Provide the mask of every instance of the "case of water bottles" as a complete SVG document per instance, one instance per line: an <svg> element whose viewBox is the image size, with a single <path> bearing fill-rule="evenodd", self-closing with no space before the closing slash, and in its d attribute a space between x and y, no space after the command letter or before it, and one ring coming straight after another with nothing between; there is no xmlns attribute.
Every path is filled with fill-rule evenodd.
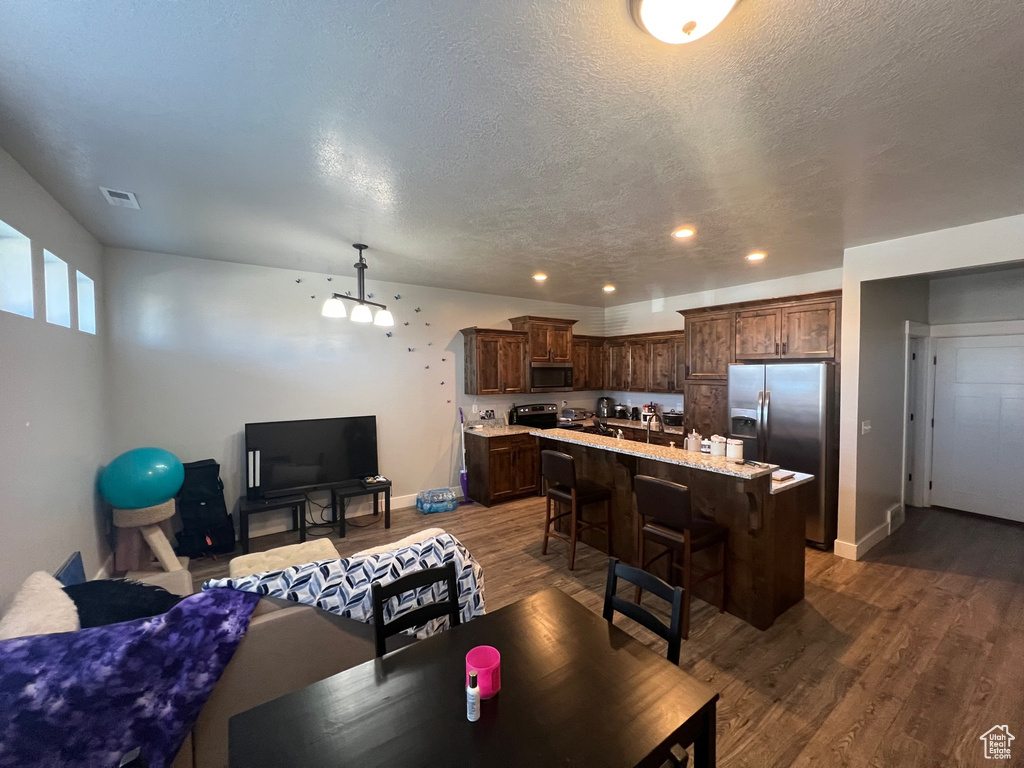
<svg viewBox="0 0 1024 768"><path fill-rule="evenodd" d="M458 505L457 495L451 488L441 488L432 490L422 491L417 494L416 503L416 508L424 514L452 511L456 509Z"/></svg>

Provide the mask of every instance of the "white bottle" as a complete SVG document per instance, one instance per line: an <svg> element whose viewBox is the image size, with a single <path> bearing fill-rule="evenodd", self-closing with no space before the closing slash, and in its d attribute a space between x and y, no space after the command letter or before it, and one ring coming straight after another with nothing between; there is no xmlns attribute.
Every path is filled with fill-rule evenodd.
<svg viewBox="0 0 1024 768"><path fill-rule="evenodd" d="M467 719L471 722L476 722L480 716L480 692L478 687L476 671L471 671L469 676L470 682L466 689L467 699Z"/></svg>

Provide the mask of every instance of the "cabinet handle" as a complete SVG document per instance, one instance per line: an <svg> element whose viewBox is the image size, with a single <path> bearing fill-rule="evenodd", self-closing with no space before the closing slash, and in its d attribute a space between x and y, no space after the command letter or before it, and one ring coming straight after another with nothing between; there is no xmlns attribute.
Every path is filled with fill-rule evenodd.
<svg viewBox="0 0 1024 768"><path fill-rule="evenodd" d="M776 342L775 345L775 354L778 355L780 350L779 351L780 346L778 342Z"/></svg>
<svg viewBox="0 0 1024 768"><path fill-rule="evenodd" d="M785 355L787 351L787 344L784 342L782 345L782 354Z"/></svg>

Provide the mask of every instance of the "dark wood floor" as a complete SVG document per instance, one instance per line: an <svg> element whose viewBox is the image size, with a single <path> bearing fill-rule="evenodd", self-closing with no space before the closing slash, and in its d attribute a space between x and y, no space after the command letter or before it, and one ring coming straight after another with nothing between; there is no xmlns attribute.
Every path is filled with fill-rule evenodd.
<svg viewBox="0 0 1024 768"><path fill-rule="evenodd" d="M859 563L808 549L806 600L783 615L769 631L761 632L696 600L690 639L683 644L680 666L720 692L718 737L720 765L727 767L812 766L898 767L995 765L983 757L980 735L996 724L1006 724L1024 746L1024 526L945 511L910 509L904 526ZM346 540L334 539L341 555L388 542L428 526L441 527L459 538L484 566L487 607L493 610L548 586L558 587L592 610L600 611L607 557L581 545L574 573L567 570L565 546L553 541L548 556L541 556L542 501L533 498L487 509L473 504L450 513L423 516L414 510L396 511L390 531L367 517L354 522L372 527L350 529ZM195 580L226 575L228 558L193 562ZM615 622L662 654L664 643L626 619ZM254 551L294 542L296 534L273 534L253 541ZM1023 745L1016 760L1000 765L1024 765Z"/></svg>

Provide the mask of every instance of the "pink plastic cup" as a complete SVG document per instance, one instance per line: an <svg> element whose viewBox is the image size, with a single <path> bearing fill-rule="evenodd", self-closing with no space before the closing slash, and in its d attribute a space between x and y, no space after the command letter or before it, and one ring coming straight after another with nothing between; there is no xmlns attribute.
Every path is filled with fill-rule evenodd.
<svg viewBox="0 0 1024 768"><path fill-rule="evenodd" d="M466 655L466 685L469 686L469 673L476 670L481 699L489 699L498 693L501 687L500 654L496 648L489 646L478 646L471 649Z"/></svg>

